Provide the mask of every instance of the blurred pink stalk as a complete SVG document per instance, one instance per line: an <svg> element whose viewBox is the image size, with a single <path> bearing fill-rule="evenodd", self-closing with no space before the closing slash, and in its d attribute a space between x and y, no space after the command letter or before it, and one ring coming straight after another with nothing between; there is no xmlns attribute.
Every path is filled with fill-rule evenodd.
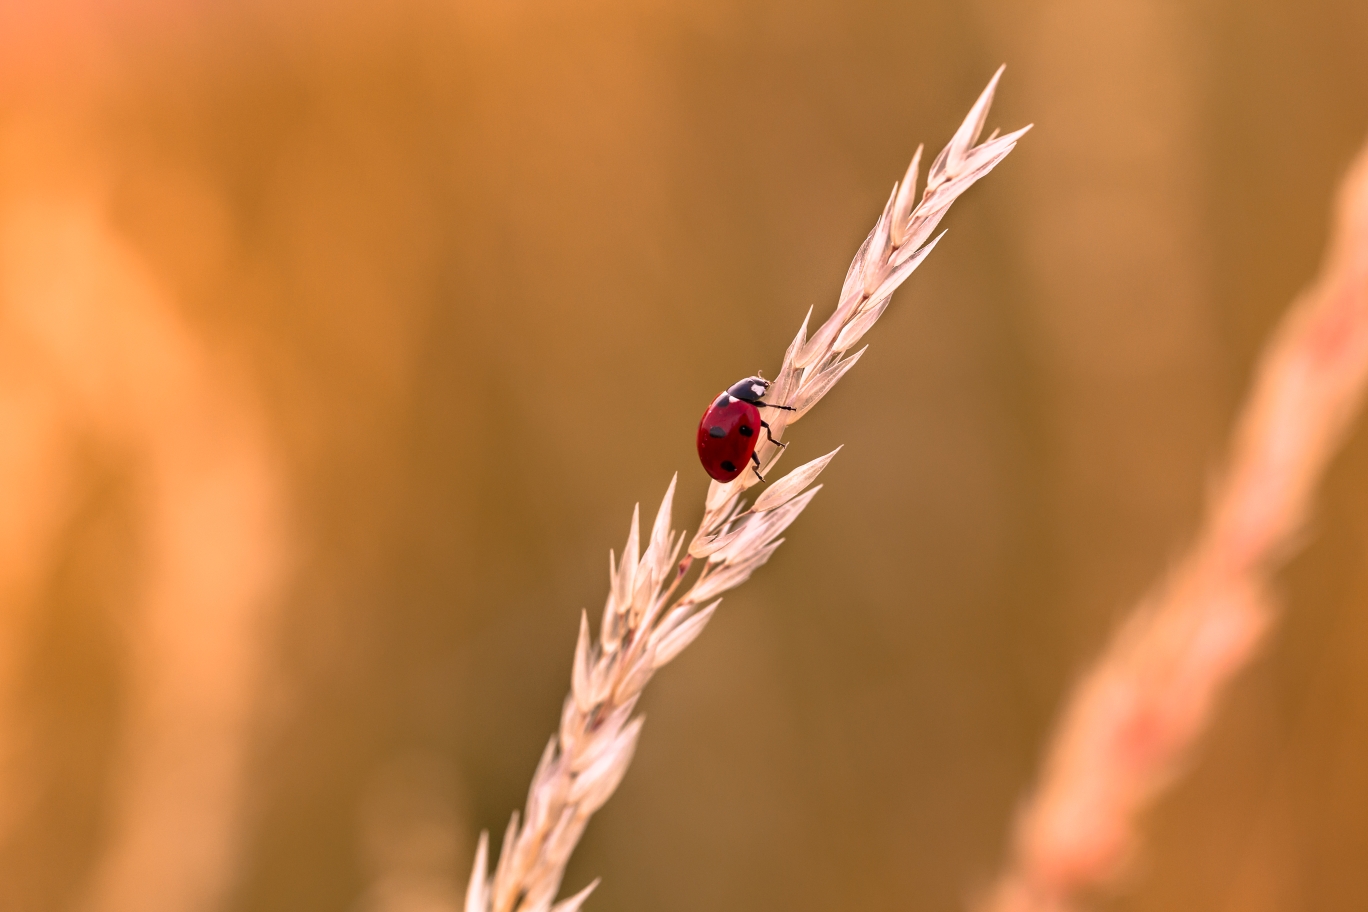
<svg viewBox="0 0 1368 912"><path fill-rule="evenodd" d="M220 907L233 882L244 815L247 767L272 618L283 577L283 488L262 412L223 354L197 337L137 252L108 224L98 192L44 186L14 191L0 203L0 350L18 359L22 370L0 371L0 438L21 443L0 449L0 500L8 509L0 530L0 594L25 598L29 606L0 605L0 745L5 774L0 791L0 824L12 824L49 782L34 768L31 781L10 781L24 748L7 743L24 726L20 674L33 636L38 578L55 564L59 530L79 492L78 462L69 452L90 440L118 455L129 476L135 518L143 547L134 615L121 619L127 635L127 700L117 752L111 760L104 838L80 908L88 912L202 912Z"/></svg>
<svg viewBox="0 0 1368 912"><path fill-rule="evenodd" d="M1294 305L1263 354L1251 395L1238 422L1229 465L1216 489L1197 542L1128 619L1070 697L1047 753L1039 784L1017 818L1010 865L987 897L984 912L1060 912L1078 907L1087 893L1111 882L1134 852L1136 819L1174 777L1179 762L1207 724L1221 689L1251 658L1272 617L1268 578L1294 548L1318 481L1358 409L1368 374L1368 150L1365 146L1341 189L1331 245L1318 280Z"/></svg>

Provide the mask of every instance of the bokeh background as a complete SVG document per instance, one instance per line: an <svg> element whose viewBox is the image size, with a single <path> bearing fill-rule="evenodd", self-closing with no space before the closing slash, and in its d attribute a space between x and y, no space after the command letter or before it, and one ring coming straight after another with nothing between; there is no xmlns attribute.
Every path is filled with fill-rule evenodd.
<svg viewBox="0 0 1368 912"><path fill-rule="evenodd" d="M807 307L830 308L849 260L919 140L938 150L1000 61L1010 64L989 126L1037 125L1016 152L951 212L948 237L898 296L862 364L791 437L799 460L847 444L779 555L727 603L704 637L651 686L643 744L622 789L589 829L566 886L603 876L592 910L958 909L991 877L1061 696L1116 622L1189 537L1260 342L1318 263L1332 187L1368 129L1368 7L1359 0L690 0L334 0L0 0L0 908L9 912L442 912L457 909L478 830L502 830L559 715L580 608L597 611L634 502L653 507L678 469L682 522L697 515L706 485L691 448L696 418L715 391L760 366L772 372ZM1360 429L1334 466L1304 551L1278 579L1286 613L1257 667L1242 677L1182 784L1161 804L1116 910L1362 910L1368 899L1368 439Z"/></svg>

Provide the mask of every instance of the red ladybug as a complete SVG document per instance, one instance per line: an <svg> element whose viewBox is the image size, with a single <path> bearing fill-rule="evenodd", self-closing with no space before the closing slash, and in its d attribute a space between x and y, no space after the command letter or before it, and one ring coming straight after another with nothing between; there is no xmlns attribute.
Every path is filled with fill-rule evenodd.
<svg viewBox="0 0 1368 912"><path fill-rule="evenodd" d="M758 478L764 480L759 471L759 460L754 451L758 442L757 432L762 428L771 442L779 446L787 446L773 439L768 423L761 418L760 407L794 410L791 406L777 405L761 401L770 386L770 382L757 375L741 380L719 395L702 416L697 435L697 446L701 463L710 476L720 482L729 482L742 473L749 461Z"/></svg>

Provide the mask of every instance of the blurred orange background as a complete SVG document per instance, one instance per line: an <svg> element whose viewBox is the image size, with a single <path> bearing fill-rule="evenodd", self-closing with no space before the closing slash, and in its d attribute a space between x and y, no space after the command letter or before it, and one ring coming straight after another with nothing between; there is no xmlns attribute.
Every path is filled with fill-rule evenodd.
<svg viewBox="0 0 1368 912"><path fill-rule="evenodd" d="M591 910L957 908L991 876L1061 696L1116 622L1188 538L1260 342L1319 261L1332 187L1368 129L1368 7L1359 0L1161 0L564 2L0 1L0 908L9 912L441 912L458 908L478 830L502 830L559 715L581 606L596 614L634 502L653 504L680 470L682 523L699 513L706 480L691 451L695 424L710 395L760 366L772 372L807 308L830 309L849 260L919 140L938 150L1000 61L1010 64L989 127L1038 126L946 219L951 232L875 330L866 360L791 438L802 461L846 443L787 544L652 688L643 744L620 792L591 826L566 880L572 890L603 874ZM1119 910L1361 910L1368 902L1368 441L1361 429L1333 467L1307 547L1280 579L1286 613L1262 660L1236 687L1185 781L1161 806Z"/></svg>

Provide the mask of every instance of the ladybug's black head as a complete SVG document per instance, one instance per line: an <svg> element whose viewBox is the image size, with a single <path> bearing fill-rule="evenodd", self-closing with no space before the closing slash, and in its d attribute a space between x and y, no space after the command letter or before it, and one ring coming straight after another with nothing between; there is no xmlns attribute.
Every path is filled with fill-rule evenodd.
<svg viewBox="0 0 1368 912"><path fill-rule="evenodd" d="M730 387L727 392L733 398L750 402L757 402L761 400L770 386L770 382L759 376L752 376L739 381Z"/></svg>

